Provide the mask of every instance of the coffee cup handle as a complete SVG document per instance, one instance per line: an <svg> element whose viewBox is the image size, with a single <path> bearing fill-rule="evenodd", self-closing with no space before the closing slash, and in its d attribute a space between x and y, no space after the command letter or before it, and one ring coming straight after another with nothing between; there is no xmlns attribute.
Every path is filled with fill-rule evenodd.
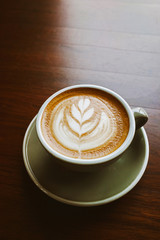
<svg viewBox="0 0 160 240"><path fill-rule="evenodd" d="M140 128L144 125L145 125L145 124L148 120L148 115L144 109L140 107L137 107L132 109L135 119L136 125L136 130Z"/></svg>

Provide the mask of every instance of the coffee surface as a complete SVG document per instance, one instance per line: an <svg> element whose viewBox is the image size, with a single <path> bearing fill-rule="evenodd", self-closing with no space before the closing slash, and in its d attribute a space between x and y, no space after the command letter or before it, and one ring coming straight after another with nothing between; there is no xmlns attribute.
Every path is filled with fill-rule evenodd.
<svg viewBox="0 0 160 240"><path fill-rule="evenodd" d="M59 153L67 157L85 159L94 159L103 157L113 152L122 145L128 135L129 127L129 119L126 111L119 101L111 95L100 90L87 88L80 88L76 89L72 89L62 93L51 100L44 110L41 121L41 125L42 133L46 141L50 146L52 148Z"/></svg>

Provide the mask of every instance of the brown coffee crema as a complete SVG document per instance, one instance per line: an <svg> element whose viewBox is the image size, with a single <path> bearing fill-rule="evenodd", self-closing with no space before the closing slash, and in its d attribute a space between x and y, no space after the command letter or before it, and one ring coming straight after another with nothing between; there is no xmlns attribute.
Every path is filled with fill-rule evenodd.
<svg viewBox="0 0 160 240"><path fill-rule="evenodd" d="M63 92L52 99L46 107L42 115L41 126L43 137L53 150L65 156L80 159L94 159L103 157L113 152L120 147L127 137L129 129L129 120L128 115L125 109L122 105L116 98L109 94L100 90L88 88L76 88Z"/></svg>

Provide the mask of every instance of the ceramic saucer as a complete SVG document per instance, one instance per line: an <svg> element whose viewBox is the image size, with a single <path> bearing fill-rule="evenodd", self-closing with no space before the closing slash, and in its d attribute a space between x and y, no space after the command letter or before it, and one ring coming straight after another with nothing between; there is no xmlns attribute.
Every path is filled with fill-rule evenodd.
<svg viewBox="0 0 160 240"><path fill-rule="evenodd" d="M56 163L53 158L42 146L37 136L35 124L36 120L36 116L27 128L23 143L23 157L25 166L29 175L35 184L45 193L54 199L67 204L79 206L92 206L105 204L115 200L121 197L130 191L140 180L147 166L149 154L149 148L148 139L144 128L142 128L136 132L133 142L123 156L116 162L111 165L106 167L103 169L96 172L82 173L71 171Z"/></svg>

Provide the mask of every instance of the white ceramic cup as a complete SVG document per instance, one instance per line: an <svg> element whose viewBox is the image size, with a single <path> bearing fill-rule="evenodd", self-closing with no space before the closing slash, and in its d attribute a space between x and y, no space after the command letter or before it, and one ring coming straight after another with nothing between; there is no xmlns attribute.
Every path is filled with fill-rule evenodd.
<svg viewBox="0 0 160 240"><path fill-rule="evenodd" d="M40 109L37 116L36 125L37 134L40 141L45 149L54 157L53 159L58 161L60 163L73 169L82 171L85 170L85 171L95 169L99 169L99 168L112 163L119 159L122 154L127 150L131 143L134 137L136 129L140 128L142 126L146 123L148 119L148 115L147 114L143 108L137 108L131 109L131 108L125 100L118 94L111 90L104 87L95 85L87 84L80 84L82 85L78 85L70 86L59 91L50 96L43 104ZM58 95L61 94L66 91L72 89L80 88L84 88L84 87L101 90L102 91L108 93L116 98L124 107L128 115L129 119L129 131L127 137L121 146L116 150L108 155L105 156L100 158L92 159L78 159L68 157L59 153L52 148L48 144L43 136L41 128L41 120L43 112L46 107L50 101Z"/></svg>

